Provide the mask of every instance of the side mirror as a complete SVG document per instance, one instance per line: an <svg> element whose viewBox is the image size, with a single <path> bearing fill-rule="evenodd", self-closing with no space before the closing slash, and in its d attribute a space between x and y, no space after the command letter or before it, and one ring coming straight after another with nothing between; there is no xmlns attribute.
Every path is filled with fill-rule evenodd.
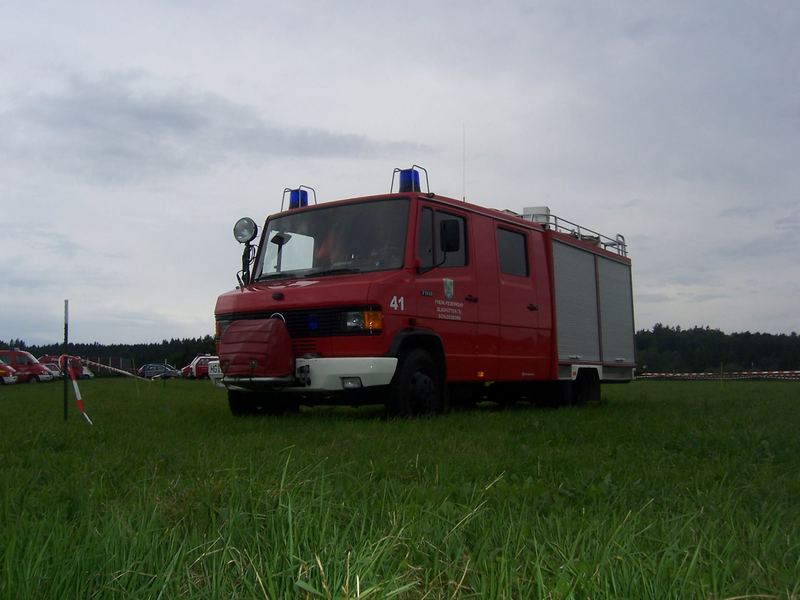
<svg viewBox="0 0 800 600"><path fill-rule="evenodd" d="M458 251L460 248L460 232L459 221L455 219L447 219L440 222L440 248L445 253Z"/></svg>

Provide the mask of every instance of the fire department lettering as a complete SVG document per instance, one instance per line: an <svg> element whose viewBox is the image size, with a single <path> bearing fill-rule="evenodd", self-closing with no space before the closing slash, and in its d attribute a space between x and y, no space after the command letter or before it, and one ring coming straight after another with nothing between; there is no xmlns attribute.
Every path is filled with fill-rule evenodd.
<svg viewBox="0 0 800 600"><path fill-rule="evenodd" d="M464 304L456 301L435 299L437 317L440 319L451 320L462 320L462 311Z"/></svg>

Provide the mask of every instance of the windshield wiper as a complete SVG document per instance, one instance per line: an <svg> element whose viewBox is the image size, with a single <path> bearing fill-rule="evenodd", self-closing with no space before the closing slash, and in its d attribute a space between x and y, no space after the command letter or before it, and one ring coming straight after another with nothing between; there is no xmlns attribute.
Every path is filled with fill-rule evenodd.
<svg viewBox="0 0 800 600"><path fill-rule="evenodd" d="M338 268L333 268L316 271L313 271L304 275L304 277L312 277L339 274L357 273L361 271L361 269L353 267L342 267Z"/></svg>
<svg viewBox="0 0 800 600"><path fill-rule="evenodd" d="M255 280L256 282L274 279L297 279L299 275L281 272L277 272L260 276Z"/></svg>

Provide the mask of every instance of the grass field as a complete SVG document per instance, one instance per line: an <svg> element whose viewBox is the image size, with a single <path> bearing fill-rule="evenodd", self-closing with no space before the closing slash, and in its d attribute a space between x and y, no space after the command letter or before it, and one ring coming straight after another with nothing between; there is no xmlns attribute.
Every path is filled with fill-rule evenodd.
<svg viewBox="0 0 800 600"><path fill-rule="evenodd" d="M603 388L603 403L578 409L547 410L521 406L505 410L481 407L428 420L387 421L374 409L313 409L285 417L235 418L229 415L224 394L206 382L178 381L159 383L98 379L80 384L94 428L79 417L70 391L70 419L63 423L61 384L0 386L0 598L360 598L800 598L800 384L788 382L643 382Z"/></svg>

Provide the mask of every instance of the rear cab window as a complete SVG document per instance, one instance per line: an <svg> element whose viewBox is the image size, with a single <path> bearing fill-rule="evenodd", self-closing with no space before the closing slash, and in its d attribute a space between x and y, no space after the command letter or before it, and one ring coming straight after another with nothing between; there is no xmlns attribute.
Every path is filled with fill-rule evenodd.
<svg viewBox="0 0 800 600"><path fill-rule="evenodd" d="M520 232L500 227L497 230L497 247L500 272L504 274L522 277L527 277L529 273L528 256L526 238L525 234Z"/></svg>

